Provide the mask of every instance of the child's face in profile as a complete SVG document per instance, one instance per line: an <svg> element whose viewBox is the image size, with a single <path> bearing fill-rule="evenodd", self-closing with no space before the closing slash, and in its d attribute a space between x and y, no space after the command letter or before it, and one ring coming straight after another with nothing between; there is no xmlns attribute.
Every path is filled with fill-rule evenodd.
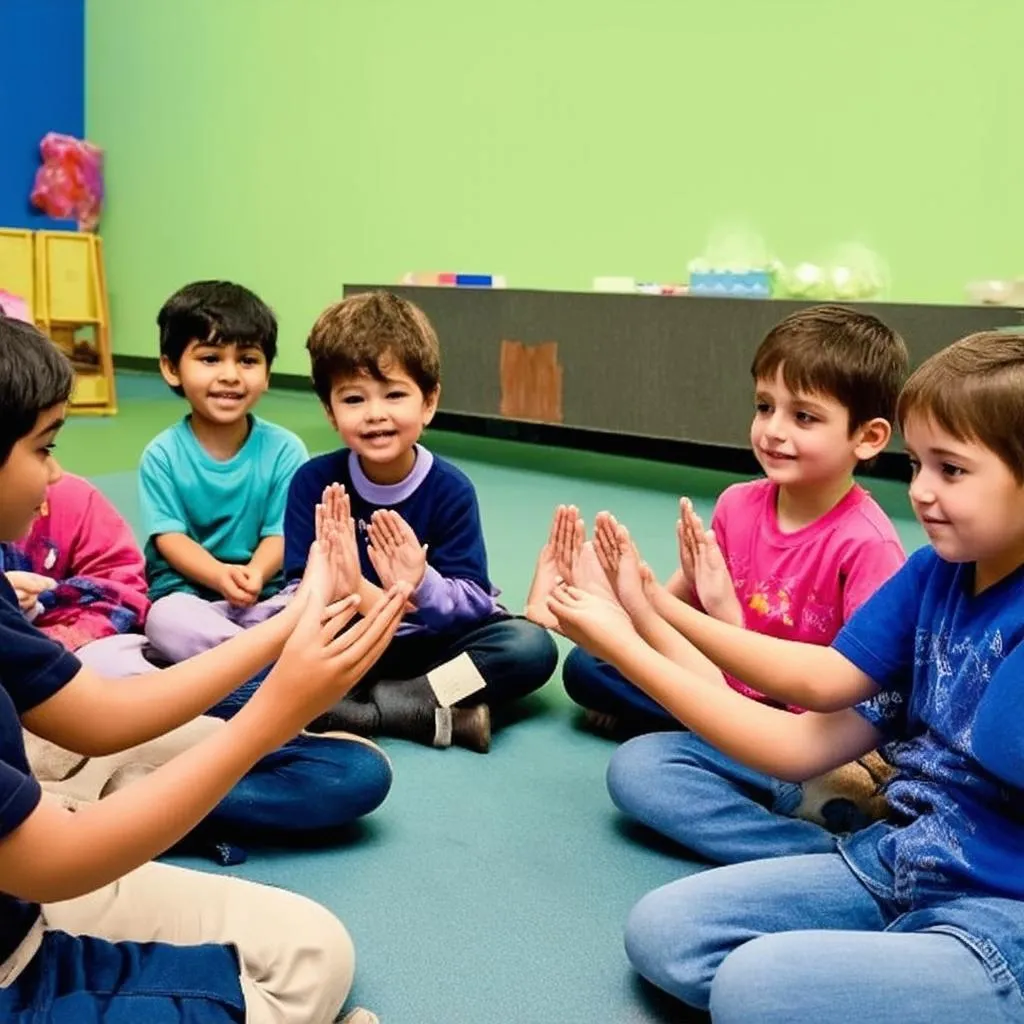
<svg viewBox="0 0 1024 1024"><path fill-rule="evenodd" d="M835 398L824 394L796 394L784 382L780 366L774 379L757 380L755 390L755 411L750 434L752 449L767 477L781 487L797 488L828 485L849 476L858 460L858 450L861 439L859 431L850 436L848 409Z"/></svg>
<svg viewBox="0 0 1024 1024"><path fill-rule="evenodd" d="M3 496L0 506L0 541L16 541L27 533L46 500L47 488L61 478L62 471L52 453L55 438L64 421L66 406L61 403L39 413L32 430L16 442L7 460L0 469L0 492Z"/></svg>
<svg viewBox="0 0 1024 1024"><path fill-rule="evenodd" d="M212 424L229 425L236 423L247 415L269 386L269 368L263 350L255 345L225 344L216 345L194 340L186 349L176 367L165 357L161 359L161 373L169 385L182 387L195 415Z"/></svg>
<svg viewBox="0 0 1024 1024"><path fill-rule="evenodd" d="M912 416L904 426L904 436L913 474L909 495L916 515L937 553L949 562L978 562L980 578L983 572L997 580L1024 561L1024 489L997 453L977 442L959 440L946 432L927 416Z"/></svg>
<svg viewBox="0 0 1024 1024"><path fill-rule="evenodd" d="M426 396L401 364L390 359L379 366L383 381L367 373L336 380L332 389L328 417L344 443L358 455L363 470L370 479L381 484L397 483L408 475L415 461L414 446L436 411L439 392Z"/></svg>

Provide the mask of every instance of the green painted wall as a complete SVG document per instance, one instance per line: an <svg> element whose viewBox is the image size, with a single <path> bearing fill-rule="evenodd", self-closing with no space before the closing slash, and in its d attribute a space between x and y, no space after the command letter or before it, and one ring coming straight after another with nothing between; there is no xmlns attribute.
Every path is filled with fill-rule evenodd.
<svg viewBox="0 0 1024 1024"><path fill-rule="evenodd" d="M960 302L968 278L1024 273L1024 136L1021 132L1019 64L1024 15L1021 0L689 0L520 0L508 5L449 0L87 0L87 121L89 136L107 149L108 210L104 223L117 352L154 354L154 315L166 294L189 279L215 275L236 278L261 292L279 310L283 333L282 372L305 372L303 341L314 316L349 281L394 281L409 268L502 271L513 286L586 289L595 274L631 274L650 280L679 280L715 225L736 218L758 227L783 260L821 259L834 243L855 239L877 248L891 266L894 300Z"/></svg>

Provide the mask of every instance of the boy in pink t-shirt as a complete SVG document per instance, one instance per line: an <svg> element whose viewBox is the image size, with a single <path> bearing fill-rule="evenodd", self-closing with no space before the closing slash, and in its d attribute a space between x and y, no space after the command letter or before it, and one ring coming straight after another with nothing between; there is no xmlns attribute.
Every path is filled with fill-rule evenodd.
<svg viewBox="0 0 1024 1024"><path fill-rule="evenodd" d="M889 443L896 400L909 366L903 339L873 316L833 305L800 310L777 325L759 346L751 367L756 390L750 443L766 477L730 487L720 496L707 533L685 499L678 528L682 564L667 586L678 597L723 620L779 638L828 645L857 608L901 566L906 557L892 522L853 477L856 466L872 461ZM613 801L623 812L712 860L728 862L786 852L832 849L835 838L820 825L846 832L864 821L848 800L814 814L818 824L789 816L806 812L805 789L749 772L690 733L671 732L636 737L614 753L607 778ZM638 731L671 727L674 718L611 667L578 648L569 655L562 673L567 692L605 726L616 724ZM720 680L757 700L768 700L739 680L727 677L680 635L667 656L709 678Z"/></svg>

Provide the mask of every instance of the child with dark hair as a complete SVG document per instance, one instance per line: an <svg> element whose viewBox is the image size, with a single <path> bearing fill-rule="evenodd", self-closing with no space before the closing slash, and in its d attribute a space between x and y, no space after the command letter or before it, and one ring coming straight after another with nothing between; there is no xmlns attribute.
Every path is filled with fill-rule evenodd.
<svg viewBox="0 0 1024 1024"><path fill-rule="evenodd" d="M212 647L280 610L289 595L282 595L283 525L285 501L291 477L309 455L296 434L254 416L252 410L269 385L270 369L277 351L277 324L273 312L250 290L227 281L202 281L187 285L169 298L158 314L161 373L171 389L188 400L190 412L148 444L140 463L140 485L150 597L153 601L146 632L156 651L173 663Z"/></svg>
<svg viewBox="0 0 1024 1024"><path fill-rule="evenodd" d="M0 1018L73 1024L98 1019L181 1020L259 1024L326 1024L334 1020L352 982L354 950L346 931L330 913L302 896L236 879L149 862L192 830L259 759L273 752L343 695L375 661L395 631L409 589L398 586L350 630L356 599L334 603L344 523L322 520L305 578L294 599L280 614L196 658L130 685L100 676L26 620L11 584L0 574ZM0 542L23 538L61 472L52 454L74 380L68 359L31 325L0 319ZM71 810L40 788L27 763L22 728L67 750L97 758L149 742L185 724L268 663L277 662L254 698L235 717L171 761L99 801ZM368 1023L373 1016L356 1010L350 1019Z"/></svg>

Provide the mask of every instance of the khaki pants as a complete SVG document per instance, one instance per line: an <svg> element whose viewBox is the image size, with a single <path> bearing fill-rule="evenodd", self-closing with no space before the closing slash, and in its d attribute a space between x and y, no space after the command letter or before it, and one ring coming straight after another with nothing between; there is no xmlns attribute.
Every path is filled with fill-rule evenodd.
<svg viewBox="0 0 1024 1024"><path fill-rule="evenodd" d="M248 1024L325 1024L334 1020L351 987L354 971L354 947L343 925L327 910L302 896L228 876L199 872L152 862L92 894L43 907L44 927L77 935L90 935L110 941L157 941L174 945L225 944L235 947L241 967L241 981ZM25 733L29 759L45 789L69 805L95 801L155 769L224 726L221 720L204 716L153 740L111 756L86 759ZM27 946L14 955L22 968L35 950Z"/></svg>
<svg viewBox="0 0 1024 1024"><path fill-rule="evenodd" d="M325 1024L334 1021L350 989L354 972L354 949L347 931L329 911L302 896L236 878L194 871L151 862L92 894L42 907L44 927L77 935L88 935L112 941L161 942L174 945L229 944L237 950L248 1024Z"/></svg>

